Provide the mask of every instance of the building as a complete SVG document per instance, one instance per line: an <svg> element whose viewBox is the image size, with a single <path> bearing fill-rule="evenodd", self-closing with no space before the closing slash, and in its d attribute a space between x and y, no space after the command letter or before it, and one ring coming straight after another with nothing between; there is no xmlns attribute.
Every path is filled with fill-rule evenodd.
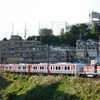
<svg viewBox="0 0 100 100"><path fill-rule="evenodd" d="M100 13L99 13L92 11L89 15L89 22L91 22L96 24L100 24Z"/></svg>
<svg viewBox="0 0 100 100"><path fill-rule="evenodd" d="M20 63L40 63L47 62L48 60L48 56L49 58L49 62L66 62L67 60L68 55L67 55L66 51L67 49L66 47L68 46L64 46L64 48L60 47L56 47L45 45L41 45L41 42L39 41L29 41L20 39L20 36L16 35L12 35L10 40L6 41L0 41L1 54L0 52L2 59L2 63L11 63L13 62L18 63L22 62Z"/></svg>
<svg viewBox="0 0 100 100"><path fill-rule="evenodd" d="M45 46L41 46L39 41L32 41L20 40L19 36L17 35L11 36L11 39L8 41L0 41L0 45L2 57L3 62L7 63L8 62L14 61L19 63L20 62L24 62L29 63L34 62L38 62L41 60L39 59L46 61L47 57L47 46L43 45Z"/></svg>
<svg viewBox="0 0 100 100"><path fill-rule="evenodd" d="M98 54L98 43L97 45L98 41L93 39L88 39L86 42L86 48L87 56L91 58L93 58L97 56Z"/></svg>
<svg viewBox="0 0 100 100"><path fill-rule="evenodd" d="M82 39L78 39L76 42L76 55L78 59L78 56L81 60L82 59L86 60L87 58L92 59L94 59L96 56L97 58L97 56L100 52L100 38L98 41L93 39L84 40Z"/></svg>
<svg viewBox="0 0 100 100"><path fill-rule="evenodd" d="M80 40L79 38L76 42L76 55L78 59L81 59L79 58L84 59L86 55L86 41L85 40L80 38Z"/></svg>
<svg viewBox="0 0 100 100"><path fill-rule="evenodd" d="M100 25L100 13L99 13L92 11L89 15L89 22L84 23L89 27L87 28L93 29L91 28L95 25L93 24L97 24Z"/></svg>

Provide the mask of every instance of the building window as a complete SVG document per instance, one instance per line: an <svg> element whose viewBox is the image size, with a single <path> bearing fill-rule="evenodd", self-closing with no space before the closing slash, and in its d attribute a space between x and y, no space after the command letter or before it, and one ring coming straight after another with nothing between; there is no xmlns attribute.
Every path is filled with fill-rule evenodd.
<svg viewBox="0 0 100 100"><path fill-rule="evenodd" d="M14 42L11 42L11 45L14 45Z"/></svg>
<svg viewBox="0 0 100 100"><path fill-rule="evenodd" d="M2 43L2 46L5 46L5 43Z"/></svg>
<svg viewBox="0 0 100 100"><path fill-rule="evenodd" d="M35 56L34 52L32 55L33 56Z"/></svg>
<svg viewBox="0 0 100 100"><path fill-rule="evenodd" d="M23 51L23 49L21 48L18 49L21 51Z"/></svg>
<svg viewBox="0 0 100 100"><path fill-rule="evenodd" d="M36 43L31 43L32 46L36 46Z"/></svg>
<svg viewBox="0 0 100 100"><path fill-rule="evenodd" d="M91 47L88 47L88 49L91 49Z"/></svg>
<svg viewBox="0 0 100 100"><path fill-rule="evenodd" d="M22 46L22 43L19 43L19 46Z"/></svg>
<svg viewBox="0 0 100 100"><path fill-rule="evenodd" d="M42 51L44 51L44 48L41 48Z"/></svg>
<svg viewBox="0 0 100 100"><path fill-rule="evenodd" d="M29 48L26 49L29 50Z"/></svg>
<svg viewBox="0 0 100 100"><path fill-rule="evenodd" d="M35 48L32 48L33 51L35 51Z"/></svg>
<svg viewBox="0 0 100 100"><path fill-rule="evenodd" d="M80 42L77 43L80 44Z"/></svg>
<svg viewBox="0 0 100 100"><path fill-rule="evenodd" d="M1 54L4 55L5 55L5 53Z"/></svg>
<svg viewBox="0 0 100 100"><path fill-rule="evenodd" d="M2 48L2 51L7 50L4 48Z"/></svg>
<svg viewBox="0 0 100 100"><path fill-rule="evenodd" d="M14 55L14 53L11 53L11 55Z"/></svg>
<svg viewBox="0 0 100 100"><path fill-rule="evenodd" d="M11 45L9 42L8 45Z"/></svg>
<svg viewBox="0 0 100 100"><path fill-rule="evenodd" d="M92 47L92 49L95 49L95 47Z"/></svg>
<svg viewBox="0 0 100 100"><path fill-rule="evenodd" d="M11 50L14 50L14 48L11 48Z"/></svg>

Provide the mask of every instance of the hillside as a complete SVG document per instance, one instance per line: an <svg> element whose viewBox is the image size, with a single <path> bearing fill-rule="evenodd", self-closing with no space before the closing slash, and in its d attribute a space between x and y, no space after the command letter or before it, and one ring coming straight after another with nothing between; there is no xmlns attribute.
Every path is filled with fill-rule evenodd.
<svg viewBox="0 0 100 100"><path fill-rule="evenodd" d="M13 74L3 73L2 76L2 78L0 78L0 100L100 100L100 81L95 79L96 80L85 79L76 77L72 77L64 76L63 77L57 76L56 77L52 76L45 76L21 75Z"/></svg>

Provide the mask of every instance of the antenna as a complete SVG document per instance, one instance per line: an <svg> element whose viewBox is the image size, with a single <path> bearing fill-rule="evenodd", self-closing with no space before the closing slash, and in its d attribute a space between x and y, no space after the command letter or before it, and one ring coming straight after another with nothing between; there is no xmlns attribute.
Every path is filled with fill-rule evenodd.
<svg viewBox="0 0 100 100"><path fill-rule="evenodd" d="M65 20L65 22L65 33L66 31L67 24Z"/></svg>
<svg viewBox="0 0 100 100"><path fill-rule="evenodd" d="M51 24L52 34L53 32L53 22L52 20Z"/></svg>
<svg viewBox="0 0 100 100"><path fill-rule="evenodd" d="M82 36L81 33L81 28L80 30L80 40Z"/></svg>
<svg viewBox="0 0 100 100"><path fill-rule="evenodd" d="M12 35L14 35L14 23L12 21Z"/></svg>
<svg viewBox="0 0 100 100"><path fill-rule="evenodd" d="M39 22L39 29L40 41L41 45L42 43L42 35L40 31L40 20Z"/></svg>
<svg viewBox="0 0 100 100"><path fill-rule="evenodd" d="M24 38L26 41L26 25L27 23L25 21L25 31Z"/></svg>

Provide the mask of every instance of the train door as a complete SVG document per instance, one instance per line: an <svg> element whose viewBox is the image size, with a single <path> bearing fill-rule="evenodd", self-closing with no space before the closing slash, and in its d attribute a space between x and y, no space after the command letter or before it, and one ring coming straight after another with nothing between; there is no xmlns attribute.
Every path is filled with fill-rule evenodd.
<svg viewBox="0 0 100 100"><path fill-rule="evenodd" d="M94 69L94 73L97 73L97 65L95 65Z"/></svg>
<svg viewBox="0 0 100 100"><path fill-rule="evenodd" d="M31 66L29 65L28 65L28 70L29 74L31 70Z"/></svg>
<svg viewBox="0 0 100 100"><path fill-rule="evenodd" d="M1 70L4 71L4 66L0 66L2 67Z"/></svg>

